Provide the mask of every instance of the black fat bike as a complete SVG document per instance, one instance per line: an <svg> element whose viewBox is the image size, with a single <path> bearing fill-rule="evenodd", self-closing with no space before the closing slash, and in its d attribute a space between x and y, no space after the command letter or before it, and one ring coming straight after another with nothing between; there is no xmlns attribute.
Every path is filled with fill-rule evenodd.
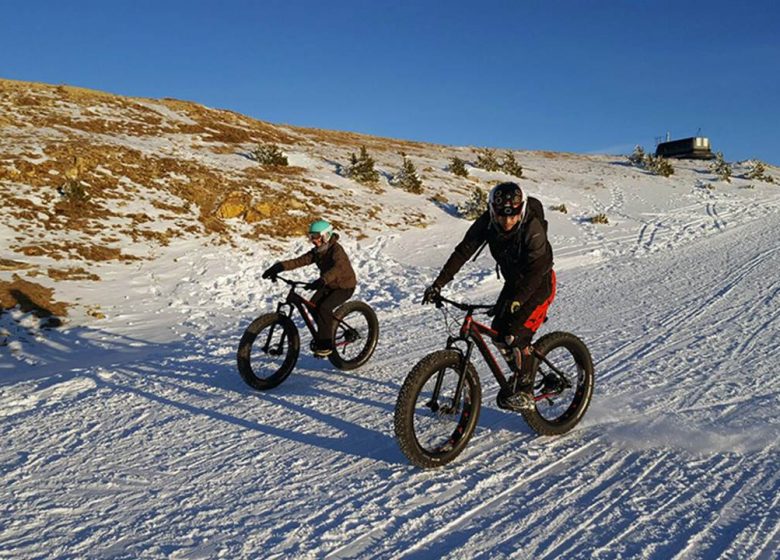
<svg viewBox="0 0 780 560"><path fill-rule="evenodd" d="M394 419L395 433L402 451L412 464L424 468L438 467L455 459L465 448L476 427L481 407L481 387L479 377L471 360L474 347L478 349L502 390L509 392L510 383L486 342L486 337L493 338L498 333L473 319L474 311L492 309L492 306L459 303L438 295L434 302L440 308L447 304L466 312L458 336L448 336L446 348L427 355L414 366L403 383L396 403ZM583 417L591 400L594 384L594 368L589 350L579 338L567 332L553 332L543 336L532 344L533 404L516 407L533 430L542 435L557 435L569 432Z"/></svg>
<svg viewBox="0 0 780 560"><path fill-rule="evenodd" d="M297 362L300 351L300 337L298 329L292 318L295 308L299 311L304 323L312 335L312 345L318 329L312 314L316 309L316 305L296 292L296 288L306 286L306 282L293 281L277 276L275 278L289 285L290 289L284 301L278 303L276 312L262 315L254 320L246 329L240 341L237 354L238 371L245 382L255 389L266 390L278 386L289 376ZM336 323L333 335L334 351L327 357L334 366L341 370L353 370L365 364L373 354L378 340L379 328L376 314L368 304L354 300L346 302L334 310Z"/></svg>

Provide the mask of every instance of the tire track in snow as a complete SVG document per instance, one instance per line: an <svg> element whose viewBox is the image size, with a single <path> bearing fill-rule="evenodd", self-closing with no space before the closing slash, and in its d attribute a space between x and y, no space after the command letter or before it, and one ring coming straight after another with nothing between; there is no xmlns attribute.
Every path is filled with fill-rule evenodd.
<svg viewBox="0 0 780 560"><path fill-rule="evenodd" d="M627 342L609 355L595 361L594 365L602 369L602 377L612 379L622 373L626 373L629 365L641 359L645 359L666 351L666 346L673 344L681 337L689 337L687 327L693 322L704 315L716 304L723 300L743 281L747 278L760 266L770 259L776 252L780 251L780 246L764 251L753 257L723 284L714 284L710 289L711 295L703 299L697 297L695 305L691 305L689 309L681 312L677 309L660 319L656 327L664 333L650 338L643 337L636 340Z"/></svg>

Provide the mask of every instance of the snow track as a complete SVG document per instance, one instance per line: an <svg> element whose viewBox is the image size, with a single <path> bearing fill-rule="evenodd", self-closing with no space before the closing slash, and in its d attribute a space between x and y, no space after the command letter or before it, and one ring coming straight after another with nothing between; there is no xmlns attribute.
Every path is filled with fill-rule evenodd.
<svg viewBox="0 0 780 560"><path fill-rule="evenodd" d="M413 303L431 273L403 266L383 253L388 237L366 248L357 266L368 277L359 296L379 309L381 337L374 359L357 372L339 372L303 352L296 370L279 388L262 394L245 387L235 370L234 352L243 327L284 293L253 281L254 269L237 269L200 291L184 282L175 287L176 302L194 307L194 315L177 326L184 339L137 348L131 340L116 339L116 348L133 348L132 354L110 353L100 363L0 386L3 498L0 502L0 557L339 558L777 558L780 524L780 442L778 357L780 350L779 216L775 212L736 228L720 205L706 205L710 226L722 232L706 236L682 251L631 252L630 246L654 248L667 233L666 221L650 221L623 242L629 252L594 267L561 269L559 295L544 331L571 330L590 346L596 366L596 388L591 408L574 432L558 438L538 437L517 416L495 408L496 385L480 358L475 361L483 386L483 407L475 435L461 457L444 468L424 472L408 465L393 437L393 409L402 380L419 358L443 346L447 334L438 310ZM489 301L498 284L468 273L451 287L453 298ZM216 293L224 308L207 310ZM254 287L255 293L236 293L236 286ZM399 280L388 286L382 270Z"/></svg>

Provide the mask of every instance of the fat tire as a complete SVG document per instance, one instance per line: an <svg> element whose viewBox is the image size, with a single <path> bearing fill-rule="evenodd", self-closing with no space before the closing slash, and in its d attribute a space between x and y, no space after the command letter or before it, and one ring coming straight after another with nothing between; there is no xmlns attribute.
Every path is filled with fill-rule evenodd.
<svg viewBox="0 0 780 560"><path fill-rule="evenodd" d="M247 328L243 334L238 347L237 358L238 371L244 381L253 388L259 390L268 390L281 384L291 373L297 362L300 350L300 339L297 327L288 316L277 313L270 313L261 316L254 320ZM288 339L287 354L281 366L275 373L263 378L256 376L252 367L252 347L260 333L275 324L282 328ZM259 349L255 349L255 355L259 355Z"/></svg>
<svg viewBox="0 0 780 560"><path fill-rule="evenodd" d="M470 361L467 366L465 386L472 404L470 415L457 443L451 450L441 453L431 453L420 445L414 431L414 414L418 396L427 380L444 368L459 370L463 355L455 350L440 350L427 355L415 365L406 378L400 390L395 409L394 418L395 434L402 452L413 465L423 468L434 468L447 464L458 456L466 446L476 427L481 407L481 386L476 370Z"/></svg>
<svg viewBox="0 0 780 560"><path fill-rule="evenodd" d="M351 314L361 314L366 320L368 327L368 333L360 333L364 336L365 344L359 355L350 360L343 359L336 348L329 356L329 359L332 365L340 370L347 371L353 370L365 364L371 357L376 347L379 335L379 326L376 314L372 308L367 304L361 301L349 301L335 309L334 314L337 318L342 319ZM333 340L335 341L335 332Z"/></svg>
<svg viewBox="0 0 780 560"><path fill-rule="evenodd" d="M535 350L545 356L557 348L565 348L572 356L581 369L579 381L575 389L575 396L568 408L562 415L553 420L546 419L539 412L537 406L521 411L523 418L533 430L542 435L558 435L566 433L576 426L583 417L591 401L594 385L594 369L590 353L584 342L574 335L566 332L554 332L546 335L534 343ZM534 367L534 377L539 371L540 360L536 359Z"/></svg>

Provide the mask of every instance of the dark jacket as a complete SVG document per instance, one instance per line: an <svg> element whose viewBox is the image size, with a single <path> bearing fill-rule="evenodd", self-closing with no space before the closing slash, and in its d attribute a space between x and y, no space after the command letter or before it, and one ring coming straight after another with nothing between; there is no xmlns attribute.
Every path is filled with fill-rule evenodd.
<svg viewBox="0 0 780 560"><path fill-rule="evenodd" d="M491 223L489 212L485 211L470 227L445 264L435 282L441 288L450 281L472 255L486 242L505 280L505 287L501 293L516 301L525 302L542 286L542 281L553 268L553 255L551 246L548 241L545 229L540 220L532 213L527 213L522 222L509 234L501 232Z"/></svg>
<svg viewBox="0 0 780 560"><path fill-rule="evenodd" d="M285 270L291 270L312 264L316 264L320 272L320 276L324 281L327 288L353 289L356 287L356 277L348 257L342 246L338 242L338 234L334 234L325 246L314 248L299 257L281 262Z"/></svg>

